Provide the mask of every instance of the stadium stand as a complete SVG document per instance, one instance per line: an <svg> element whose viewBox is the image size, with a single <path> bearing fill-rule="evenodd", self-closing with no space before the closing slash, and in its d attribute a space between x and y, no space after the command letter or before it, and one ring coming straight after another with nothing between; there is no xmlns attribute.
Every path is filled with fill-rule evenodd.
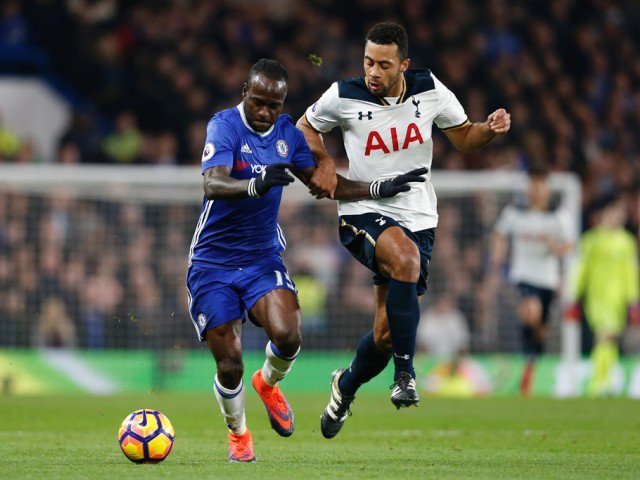
<svg viewBox="0 0 640 480"><path fill-rule="evenodd" d="M360 75L363 36L367 28L380 18L395 19L408 27L412 66L431 68L458 96L473 121L481 121L497 105L507 106L514 124L509 136L478 153L461 155L437 132L434 139L434 169L455 171L473 169L525 170L533 162L546 161L554 172L576 172L583 180L583 225L588 226L592 201L613 191L624 191L629 205L628 228L637 234L640 224L640 103L639 84L640 7L634 2L542 1L511 4L504 1L365 0L259 1L159 1L119 2L115 0L4 1L0 16L0 75L41 77L68 100L74 116L57 147L56 162L162 165L198 165L210 114L239 102L237 86L242 83L253 60L273 55L288 68L291 79L286 111L295 118L336 79ZM108 329L145 329L144 319L173 315L182 317L178 330L154 341L159 347L169 340L191 345L193 333L186 316L183 285L168 277L182 271L194 216L191 207L142 205L65 198L64 194L42 197L8 190L1 193L0 202L0 344L77 344L89 347L127 346L140 336L112 332ZM369 295L357 294L369 288L367 273L353 268L335 242L335 208L329 204L286 205L281 215L288 228L290 269L327 287L314 289L324 298L308 298L317 331L337 320L336 312L347 312L354 328L327 347L347 348L370 321ZM490 224L477 203L442 201L441 237L453 240L438 242L434 275L449 275L437 288L468 285L455 291L453 299L470 323L472 351L517 350L517 339L496 337L499 328L489 314L479 316L476 305L491 305L493 297L483 285L484 258L470 246ZM33 164L43 160L28 138L14 134L0 107L0 162ZM46 335L25 319L50 316L53 308L58 318L71 319L76 328L59 325L60 335ZM343 168L347 165L338 136L328 135L328 148ZM463 262L469 269L464 280L444 272L446 261ZM133 311L140 320L104 325L104 318L127 318ZM313 220L313 229L290 220L297 215ZM301 239L311 237L315 243L302 252ZM462 238L461 223L477 230ZM323 59L319 67L308 59L313 54ZM183 229L163 228L170 221Z"/></svg>

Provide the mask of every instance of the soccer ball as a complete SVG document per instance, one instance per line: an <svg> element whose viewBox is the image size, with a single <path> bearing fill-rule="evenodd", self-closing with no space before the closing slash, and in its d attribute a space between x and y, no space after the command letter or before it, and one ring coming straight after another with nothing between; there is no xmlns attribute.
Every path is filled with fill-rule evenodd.
<svg viewBox="0 0 640 480"><path fill-rule="evenodd" d="M144 409L135 411L126 417L120 427L118 434L118 441L123 452L128 459L136 463L157 463L162 461L168 456L172 449L174 441L174 429L167 417L160 412L152 409Z"/></svg>

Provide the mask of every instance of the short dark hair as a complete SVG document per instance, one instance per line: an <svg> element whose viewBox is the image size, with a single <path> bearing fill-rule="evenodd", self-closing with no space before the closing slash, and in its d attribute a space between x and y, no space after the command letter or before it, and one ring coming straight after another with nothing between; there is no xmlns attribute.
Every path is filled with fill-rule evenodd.
<svg viewBox="0 0 640 480"><path fill-rule="evenodd" d="M619 203L623 198L623 192L614 190L601 195L592 201L592 207L593 211L600 211L610 207L615 204Z"/></svg>
<svg viewBox="0 0 640 480"><path fill-rule="evenodd" d="M380 45L386 45L395 44L397 47L399 57L401 61L408 58L408 35L406 30L402 25L391 22L382 22L374 25L366 34L365 40Z"/></svg>
<svg viewBox="0 0 640 480"><path fill-rule="evenodd" d="M539 161L535 162L535 161L530 164L528 172L530 177L544 179L548 177L550 173L549 165L545 162Z"/></svg>
<svg viewBox="0 0 640 480"><path fill-rule="evenodd" d="M263 58L252 65L248 78L248 84L250 83L252 78L257 74L261 74L268 78L278 81L284 81L288 86L289 80L287 71L281 63L276 60Z"/></svg>

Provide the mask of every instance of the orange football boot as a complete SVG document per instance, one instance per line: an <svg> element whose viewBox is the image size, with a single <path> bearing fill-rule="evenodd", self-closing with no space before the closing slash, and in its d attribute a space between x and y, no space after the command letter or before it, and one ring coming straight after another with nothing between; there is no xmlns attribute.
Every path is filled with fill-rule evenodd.
<svg viewBox="0 0 640 480"><path fill-rule="evenodd" d="M264 381L261 370L257 370L252 377L252 385L262 400L265 405L271 426L280 436L287 437L293 434L294 428L294 415L289 405L284 396L281 392L278 385L272 387Z"/></svg>
<svg viewBox="0 0 640 480"><path fill-rule="evenodd" d="M243 435L236 435L228 431L229 445L229 453L228 462L253 462L257 460L254 454L252 436L248 428Z"/></svg>

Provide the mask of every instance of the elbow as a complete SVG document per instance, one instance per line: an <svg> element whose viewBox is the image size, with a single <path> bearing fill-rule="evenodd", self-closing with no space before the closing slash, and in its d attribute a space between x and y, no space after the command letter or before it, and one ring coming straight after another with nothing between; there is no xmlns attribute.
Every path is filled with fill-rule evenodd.
<svg viewBox="0 0 640 480"><path fill-rule="evenodd" d="M211 183L212 182L206 182L204 185L204 195L207 200L214 200L219 198L219 190L220 189L216 188L216 185Z"/></svg>

